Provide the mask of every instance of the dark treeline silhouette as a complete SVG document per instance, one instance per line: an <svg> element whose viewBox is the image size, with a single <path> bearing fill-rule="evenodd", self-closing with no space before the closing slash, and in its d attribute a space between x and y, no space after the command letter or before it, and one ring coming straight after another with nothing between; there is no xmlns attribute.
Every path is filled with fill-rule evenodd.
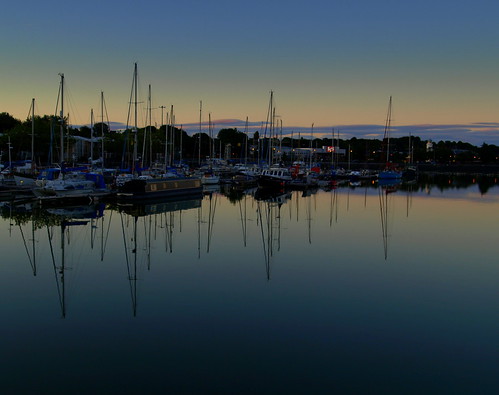
<svg viewBox="0 0 499 395"><path fill-rule="evenodd" d="M158 128L149 125L137 131L138 151L144 166L156 162L164 162L165 151L171 164L181 159L193 162L212 156L237 161L246 158L251 161L256 161L259 157L264 158L263 152L269 145L269 139L257 132L247 135L235 128L220 129L214 138L203 132L190 136L183 130L162 126ZM499 164L499 146L483 143L480 147L461 141L441 141L429 143L417 136L411 137L390 138L390 161L397 163L411 162L415 163L460 164ZM2 163L7 161L10 142L12 160L20 160L31 159L31 138L32 120L21 121L4 112L0 116L0 150L2 154ZM34 127L35 150L34 159L39 166L59 161L60 127L60 118L48 115L35 116ZM121 166L124 158L128 161L133 148L133 139L131 131L112 131L107 124L95 123L94 128L94 137L104 136L105 158L106 164L110 166ZM334 140L334 146L346 151L351 162L371 163L381 163L385 161L383 141L374 139L359 139L354 137L350 139ZM88 139L92 133L88 125L77 128L69 126L64 127L65 138L68 142L67 157L76 162L86 162L89 158L89 142L83 143L76 136ZM273 145L283 147L282 161L287 162L291 160L290 150L311 147L319 149L328 146L333 146L332 138L315 138L312 142L308 139L285 137L280 141L274 138ZM316 159L326 161L331 154L318 154ZM100 157L100 148L95 147L94 158ZM168 137L168 147L164 146ZM78 149L75 141L80 141ZM346 161L346 153L341 160Z"/></svg>

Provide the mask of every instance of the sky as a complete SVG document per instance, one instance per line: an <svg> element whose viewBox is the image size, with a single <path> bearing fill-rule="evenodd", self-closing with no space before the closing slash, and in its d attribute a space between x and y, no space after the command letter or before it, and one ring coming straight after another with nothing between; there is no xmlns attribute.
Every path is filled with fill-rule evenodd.
<svg viewBox="0 0 499 395"><path fill-rule="evenodd" d="M35 113L41 115L55 113L59 86L59 73L64 73L66 85L65 108L73 125L89 124L91 108L96 118L101 117L100 96L104 92L107 119L117 128L126 126L134 65L138 63L139 83L139 127L145 126L148 101L148 86L151 85L152 123L158 126L163 124L161 106L174 107L176 124L193 134L199 130L200 104L202 100L203 131L211 118L215 132L224 127L235 127L244 132L247 117L250 132L260 129L266 119L270 94L273 90L276 114L285 134L330 135L333 128L344 138L382 138L389 98L393 96L392 137L416 135L424 139L499 144L499 2L495 0L377 0L262 0L165 1L92 0L81 2L53 0L7 1L2 6L2 22L0 26L0 110L23 120L27 119L32 98L36 100Z"/></svg>

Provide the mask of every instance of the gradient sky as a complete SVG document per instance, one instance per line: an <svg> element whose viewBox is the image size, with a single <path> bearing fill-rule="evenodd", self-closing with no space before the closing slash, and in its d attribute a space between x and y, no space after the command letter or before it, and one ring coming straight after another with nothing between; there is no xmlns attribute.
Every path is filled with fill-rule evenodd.
<svg viewBox="0 0 499 395"><path fill-rule="evenodd" d="M199 101L203 100L203 120L207 121L210 112L216 131L222 127L235 125L244 130L244 119L257 126L266 119L270 91L274 90L276 109L285 129L310 133L312 122L316 132L330 133L332 127L339 128L344 137L381 138L389 97L393 96L394 137L411 134L425 138L466 141L479 145L485 142L499 145L499 2L495 0L415 0L314 0L194 1L94 1L79 2L52 0L15 2L9 0L2 5L2 22L0 26L0 109L20 119L26 119L32 98L36 99L36 114L55 113L60 72L66 74L68 109L73 125L89 124L91 108L100 115L100 91L104 92L110 122L126 123L134 62L138 62L141 112L146 112L148 84L152 85L153 124L161 125L161 111L156 107L174 105L177 124L184 124L189 132L197 132L199 117ZM140 117L139 126L145 126L145 117Z"/></svg>

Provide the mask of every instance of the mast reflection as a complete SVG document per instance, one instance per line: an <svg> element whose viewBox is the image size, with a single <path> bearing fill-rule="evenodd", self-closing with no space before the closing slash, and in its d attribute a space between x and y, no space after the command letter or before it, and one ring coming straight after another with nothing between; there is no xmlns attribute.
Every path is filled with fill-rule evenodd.
<svg viewBox="0 0 499 395"><path fill-rule="evenodd" d="M390 205L391 201L391 195L396 192L400 184L400 180L379 180L378 184L378 188L380 207L381 224L382 232L384 255L384 259L387 260L388 254L388 244L389 232L388 228L389 222Z"/></svg>
<svg viewBox="0 0 499 395"><path fill-rule="evenodd" d="M191 209L201 209L202 195L197 196L192 196L187 199L180 200L179 198L148 201L144 203L117 204L120 216L126 268L130 294L133 318L137 316L138 298L138 286L139 274L141 267L146 266L147 270L151 270L152 258L152 239L157 227L157 216L160 216L160 224L164 224L165 234L165 249L171 253L173 249L173 231L175 220L175 213L181 219L183 211ZM143 226L143 232L139 230L139 226ZM153 217L154 219L154 233L153 232Z"/></svg>
<svg viewBox="0 0 499 395"><path fill-rule="evenodd" d="M271 262L275 249L280 250L281 208L291 197L291 193L283 190L274 190L258 189L255 194L255 198L257 201L257 211L258 219L261 231L262 244L264 255L267 280L271 279Z"/></svg>

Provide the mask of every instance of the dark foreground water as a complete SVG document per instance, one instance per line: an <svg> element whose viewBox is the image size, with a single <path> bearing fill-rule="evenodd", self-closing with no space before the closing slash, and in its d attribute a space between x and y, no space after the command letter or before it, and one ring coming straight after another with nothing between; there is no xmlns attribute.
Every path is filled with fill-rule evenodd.
<svg viewBox="0 0 499 395"><path fill-rule="evenodd" d="M343 187L306 196L300 191L278 198L257 201L253 194L212 192L197 200L139 207L89 207L58 210L4 209L0 224L1 251L0 278L0 353L2 360L0 389L1 393L285 393L375 393L495 393L499 387L499 189L494 185L484 188L475 183L460 185L450 181L435 185L376 188L372 186Z"/></svg>

